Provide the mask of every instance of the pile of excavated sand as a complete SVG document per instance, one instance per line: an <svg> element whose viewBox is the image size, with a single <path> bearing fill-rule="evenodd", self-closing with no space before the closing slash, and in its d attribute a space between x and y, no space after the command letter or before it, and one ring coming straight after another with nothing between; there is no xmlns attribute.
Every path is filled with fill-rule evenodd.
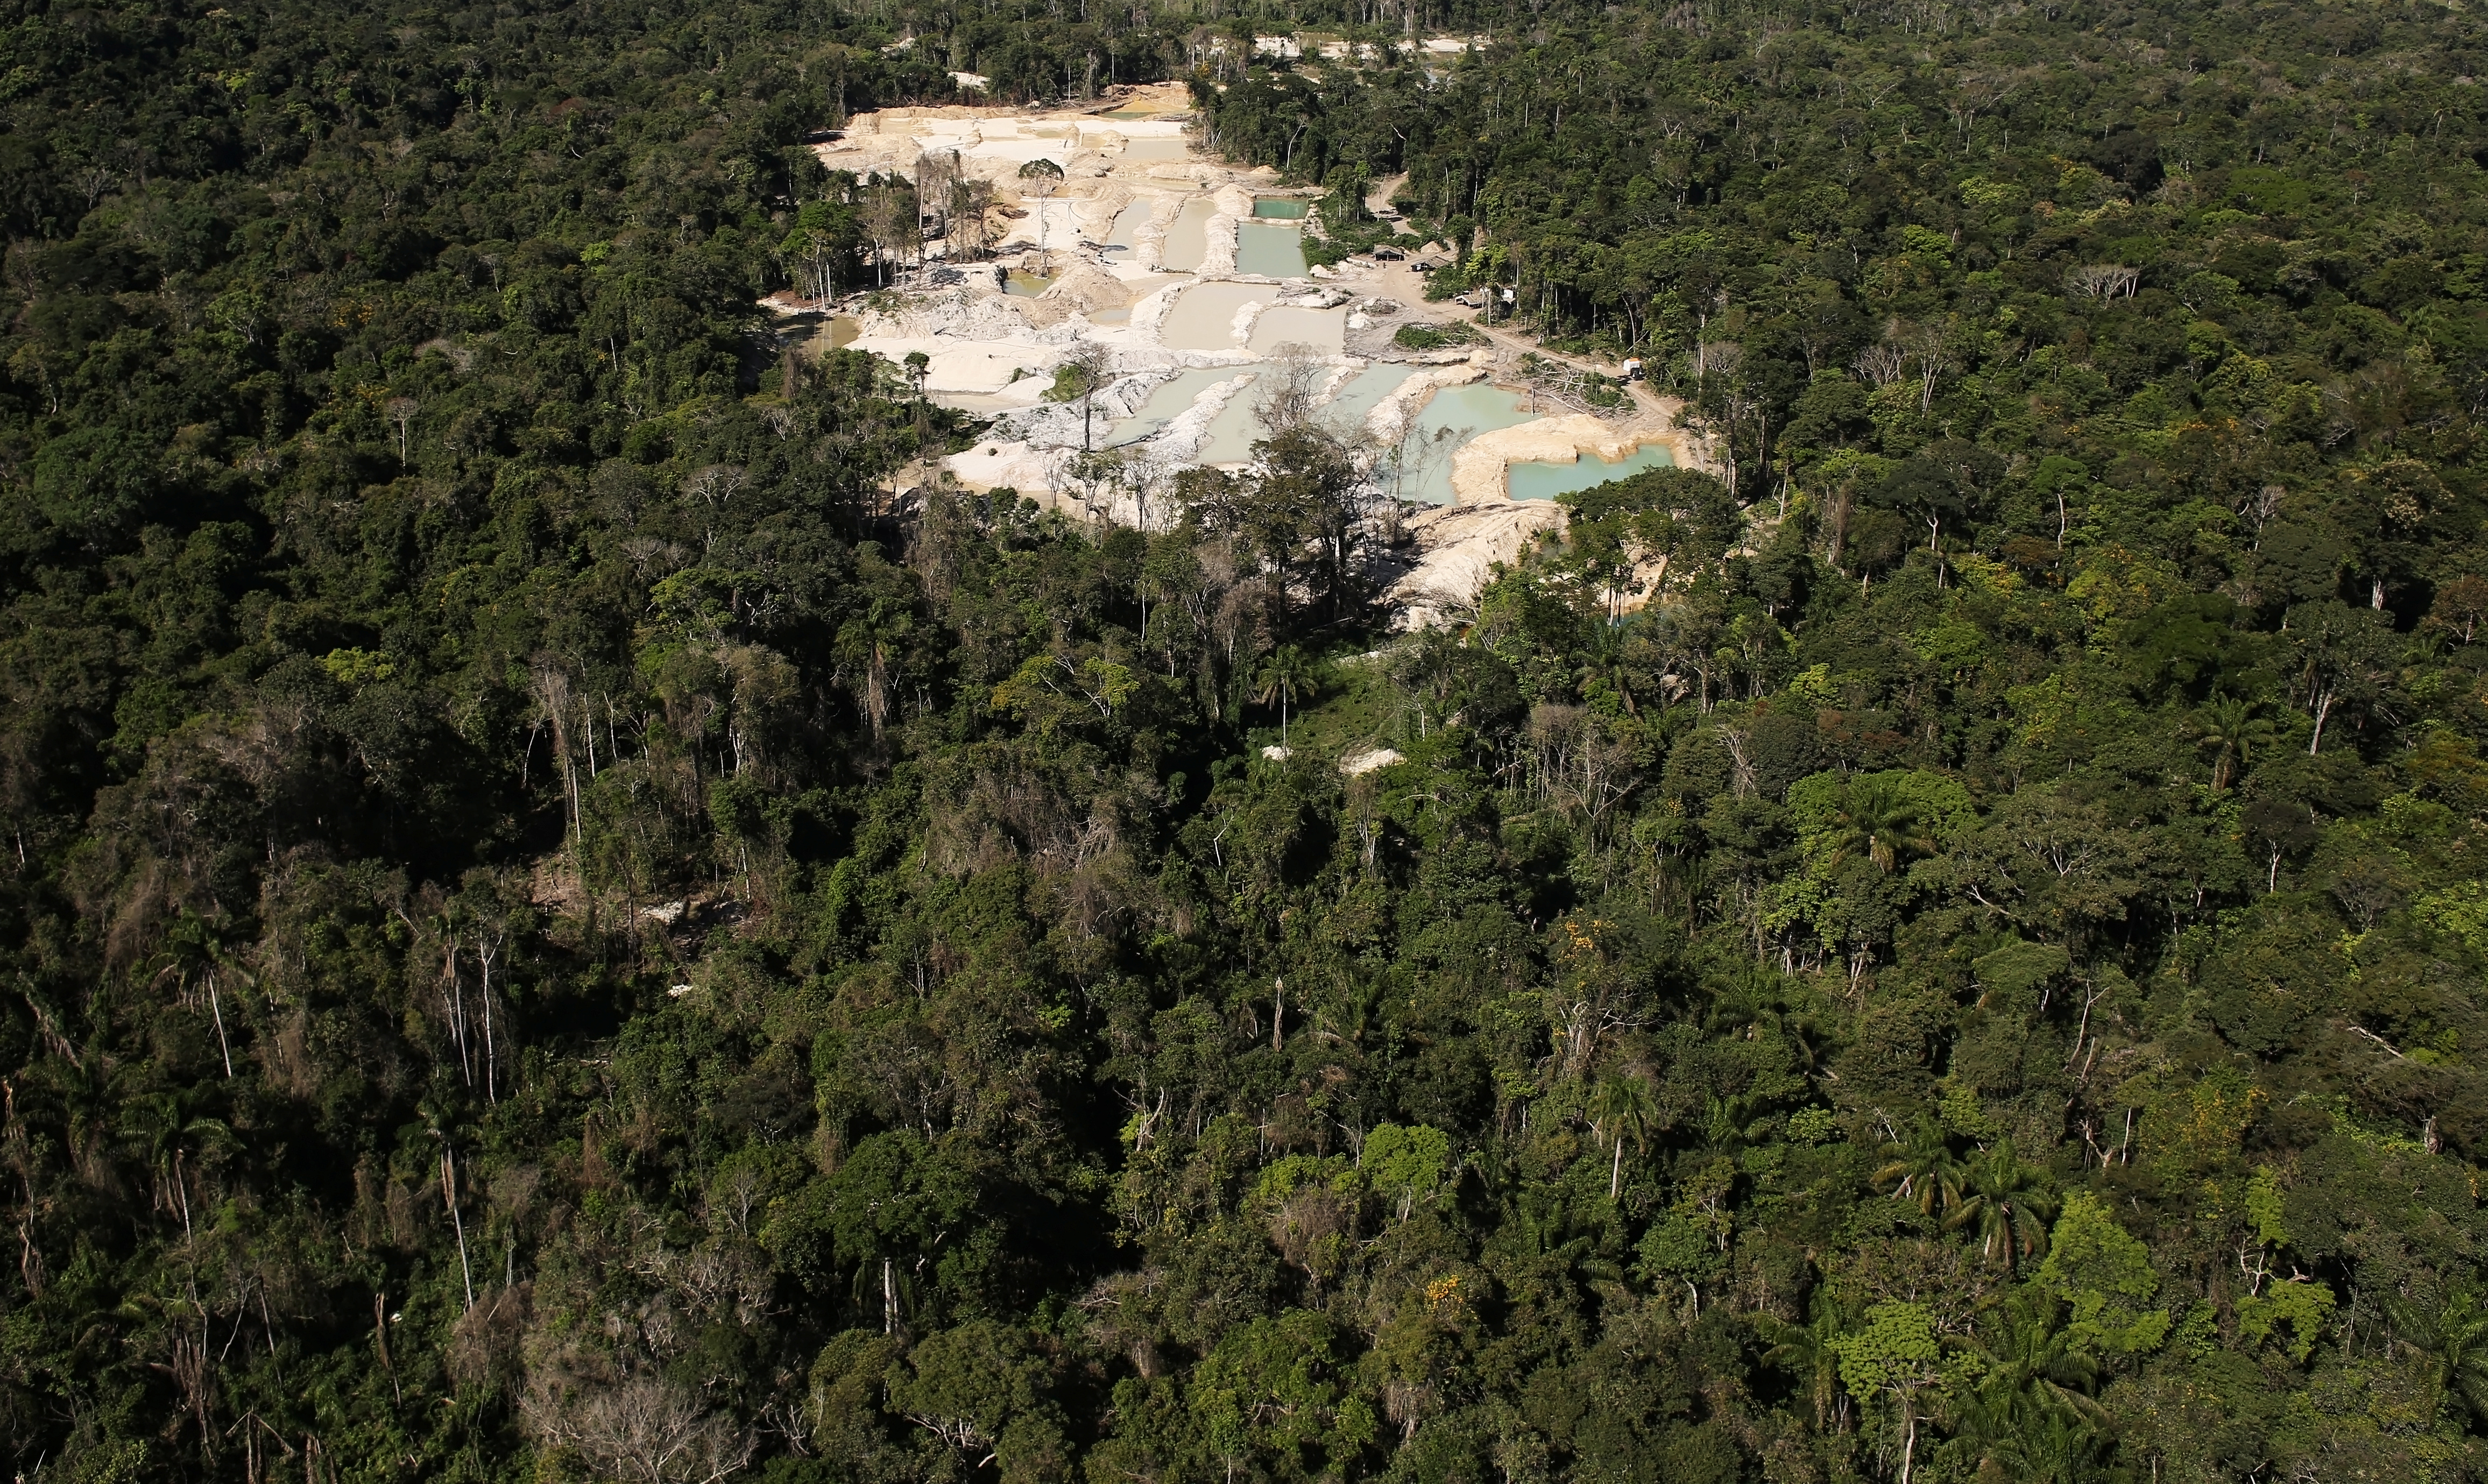
<svg viewBox="0 0 2488 1484"><path fill-rule="evenodd" d="M1056 323L1072 315L1088 316L1102 311L1128 307L1135 300L1130 285L1089 263L1076 259L1067 264L1044 293L1032 301L1032 319L1041 323Z"/></svg>
<svg viewBox="0 0 2488 1484"><path fill-rule="evenodd" d="M1024 399L1032 401L1050 381L1052 368L1071 346L1077 330L1067 325L1038 326L1023 306L1030 301L1005 296L987 279L982 286L951 289L900 300L895 308L863 310L856 316L858 331L850 346L900 363L911 354L922 353L929 360L924 385L929 394L950 401L1003 397L1025 384Z"/></svg>
<svg viewBox="0 0 2488 1484"><path fill-rule="evenodd" d="M1052 161L1066 179L1098 177L1120 171L1145 174L1159 164L1190 165L1189 158L1169 158L1141 141L1181 141L1188 122L1181 116L1137 120L1107 120L1077 111L1035 112L995 107L948 105L937 107L895 107L853 116L837 137L815 151L833 168L914 179L920 159L929 153L956 157L964 176L990 181L1016 195L1023 167L1040 158Z"/></svg>
<svg viewBox="0 0 2488 1484"><path fill-rule="evenodd" d="M1564 508L1550 501L1497 500L1432 507L1406 518L1405 528L1415 555L1414 564L1389 587L1385 600L1397 611L1400 626L1412 629L1461 621L1473 615L1476 601L1497 565L1509 565L1542 535L1563 529Z"/></svg>

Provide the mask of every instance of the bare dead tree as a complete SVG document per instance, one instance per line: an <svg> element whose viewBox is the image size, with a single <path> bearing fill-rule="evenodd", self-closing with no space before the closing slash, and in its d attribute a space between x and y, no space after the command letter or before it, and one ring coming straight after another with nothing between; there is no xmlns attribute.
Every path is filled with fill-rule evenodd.
<svg viewBox="0 0 2488 1484"><path fill-rule="evenodd" d="M700 499L713 508L729 502L745 482L747 471L741 466L729 464L716 464L701 468L687 479L683 487L685 493Z"/></svg>
<svg viewBox="0 0 2488 1484"><path fill-rule="evenodd" d="M397 427L399 438L402 469L408 464L410 456L409 440L410 425L421 406L415 398L405 396L388 398L382 405L383 415Z"/></svg>
<svg viewBox="0 0 2488 1484"><path fill-rule="evenodd" d="M502 923L479 923L475 950L480 971L480 996L482 1007L488 1102L497 1102L497 1039L494 1013L493 969L499 954L506 928Z"/></svg>
<svg viewBox="0 0 2488 1484"><path fill-rule="evenodd" d="M2078 296L2103 300L2112 298L2131 299L2138 286L2140 270L2110 264L2095 264L2078 267L2069 271L2064 279L2067 289Z"/></svg>
<svg viewBox="0 0 2488 1484"><path fill-rule="evenodd" d="M532 672L534 694L547 723L551 727L556 760L562 771L574 842L583 841L580 802L573 746L573 692L567 671L549 656L539 656Z"/></svg>
<svg viewBox="0 0 2488 1484"><path fill-rule="evenodd" d="M452 1219L461 1260L466 1310L472 1311L475 1302L471 1271L463 1226L463 1215L457 1199L454 1151L444 1143L441 1169L441 1182L445 1204Z"/></svg>
<svg viewBox="0 0 2488 1484"><path fill-rule="evenodd" d="M108 168L100 165L88 165L75 170L71 177L71 184L84 197L88 211L93 211L97 203L118 184L119 176Z"/></svg>
<svg viewBox="0 0 2488 1484"><path fill-rule="evenodd" d="M955 261L976 261L986 256L991 246L990 214L995 203L993 183L973 179L961 179L952 186L947 225L951 258Z"/></svg>
<svg viewBox="0 0 2488 1484"><path fill-rule="evenodd" d="M954 188L962 177L963 169L960 153L955 150L928 150L919 155L915 171L919 223L940 222L944 225L940 234L927 230L926 235L947 235L947 214L953 200Z"/></svg>
<svg viewBox="0 0 2488 1484"><path fill-rule="evenodd" d="M1951 326L1931 324L1920 327L1908 336L1908 346L1918 376L1922 413L1931 410L1933 395L1941 373L1954 367L1955 350Z"/></svg>
<svg viewBox="0 0 2488 1484"><path fill-rule="evenodd" d="M607 1385L540 1386L531 1390L523 1406L524 1416L542 1438L573 1451L600 1474L636 1484L714 1484L747 1468L757 1441L750 1434L703 1410L688 1392L657 1376L641 1374Z"/></svg>
<svg viewBox="0 0 2488 1484"><path fill-rule="evenodd" d="M1907 367L1907 352L1890 337L1861 351L1852 360L1852 369L1879 387L1890 385L1905 374Z"/></svg>
<svg viewBox="0 0 2488 1484"><path fill-rule="evenodd" d="M1261 392L1254 411L1263 429L1275 436L1303 426L1312 418L1314 408L1332 368L1316 357L1311 346L1289 341L1274 347L1269 370L1258 379L1256 388Z"/></svg>

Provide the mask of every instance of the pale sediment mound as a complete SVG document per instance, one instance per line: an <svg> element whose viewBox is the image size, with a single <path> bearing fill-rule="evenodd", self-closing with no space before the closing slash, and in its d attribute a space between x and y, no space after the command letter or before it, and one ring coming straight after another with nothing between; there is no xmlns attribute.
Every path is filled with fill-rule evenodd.
<svg viewBox="0 0 2488 1484"><path fill-rule="evenodd" d="M1202 260L1196 271L1203 282L1231 278L1235 273L1238 243L1238 216L1222 211L1210 217L1204 226L1204 248Z"/></svg>
<svg viewBox="0 0 2488 1484"><path fill-rule="evenodd" d="M1130 186L1109 181L1101 184L1091 193L1073 202L1080 238L1087 243L1101 243L1106 241L1117 216L1136 197Z"/></svg>
<svg viewBox="0 0 2488 1484"><path fill-rule="evenodd" d="M995 340L1027 337L1032 327L1025 307L1032 301L1004 295L993 286L990 268L976 270L982 281L977 287L952 289L911 297L886 308L864 307L857 313L860 340L877 341L893 338L945 337L962 340Z"/></svg>
<svg viewBox="0 0 2488 1484"><path fill-rule="evenodd" d="M997 254L1005 255L1015 249L1037 247L1060 253L1074 247L1081 237L1080 211L1084 199L1064 193L1041 199L1032 195L1010 196L1007 192L1003 197L1024 214L1010 221L1006 230L994 245Z"/></svg>
<svg viewBox="0 0 2488 1484"><path fill-rule="evenodd" d="M1182 197L1171 193L1152 191L1149 196L1152 215L1137 230L1132 249L1123 256L1133 271L1155 272L1162 269L1168 233L1180 212Z"/></svg>
<svg viewBox="0 0 2488 1484"><path fill-rule="evenodd" d="M987 283L926 295L882 308L863 307L856 316L858 331L850 346L901 364L910 353L921 353L929 359L924 388L934 395L989 398L1019 393L1032 400L1045 376L1074 339L1077 328L1066 324L1041 327L1032 323L1027 306L1034 301L1002 295Z"/></svg>
<svg viewBox="0 0 2488 1484"><path fill-rule="evenodd" d="M987 442L951 457L946 462L967 489L981 491L1006 487L1031 496L1050 491L1062 476L1058 467L1068 460L1064 450L1035 447L1019 442Z"/></svg>
<svg viewBox="0 0 2488 1484"><path fill-rule="evenodd" d="M1414 566L1400 577L1385 596L1400 613L1400 626L1414 629L1456 619L1470 612L1497 563L1509 564L1542 533L1563 528L1564 509L1548 500L1513 501L1498 497L1490 500L1435 507L1408 518L1405 528L1421 553Z"/></svg>
<svg viewBox="0 0 2488 1484"><path fill-rule="evenodd" d="M1164 286L1145 295L1134 304L1127 323L1131 340L1156 346L1165 320L1181 295L1192 284L1188 280Z"/></svg>
<svg viewBox="0 0 2488 1484"><path fill-rule="evenodd" d="M1085 447L1102 447L1116 423L1137 413L1159 384L1160 373L1122 377L1100 389L1085 409L1079 401L1054 402L1043 400L1041 383L1025 382L1031 399L1026 405L1001 410L976 444L945 460L947 468L967 488L980 490L1006 486L1032 496L1051 495L1075 483L1073 468Z"/></svg>
<svg viewBox="0 0 2488 1484"><path fill-rule="evenodd" d="M1394 748L1376 747L1344 755L1340 760L1340 771L1345 776L1356 777L1403 760L1402 755Z"/></svg>
<svg viewBox="0 0 2488 1484"><path fill-rule="evenodd" d="M1137 170L1127 165L1125 170L1154 185L1176 189L1214 186L1232 172L1230 168L1216 166L1195 160L1148 161Z"/></svg>
<svg viewBox="0 0 2488 1484"><path fill-rule="evenodd" d="M1085 411L1080 401L1052 402L1041 399L1030 408L1002 414L989 437L1008 429L1032 445L1079 448L1085 444L1093 447L1104 442L1114 424L1137 413L1162 379L1155 374L1122 377L1098 390Z"/></svg>
<svg viewBox="0 0 2488 1484"><path fill-rule="evenodd" d="M1132 301L1131 291L1121 280L1085 261L1073 260L1042 294L1028 302L1029 321L1041 327L1057 324L1074 314L1086 315L1129 305Z"/></svg>

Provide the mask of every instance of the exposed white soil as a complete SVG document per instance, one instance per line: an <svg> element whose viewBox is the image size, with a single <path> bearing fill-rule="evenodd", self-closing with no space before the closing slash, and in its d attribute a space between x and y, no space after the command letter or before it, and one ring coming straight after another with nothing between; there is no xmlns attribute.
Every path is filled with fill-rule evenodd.
<svg viewBox="0 0 2488 1484"><path fill-rule="evenodd" d="M1252 386L1282 343L1329 366L1324 400L1379 361L1411 364L1412 374L1371 408L1358 431L1378 448L1397 444L1436 391L1493 376L1511 341L1424 354L1401 350L1390 338L1400 323L1468 320L1456 306L1423 303L1423 280L1408 262L1355 258L1289 279L1237 271L1238 230L1260 196L1292 195L1268 169L1243 169L1201 157L1189 143L1189 100L1181 84L1126 90L1087 109L898 108L856 116L838 138L814 148L830 169L913 178L927 152L955 153L961 174L992 183L1001 231L992 262L946 265L938 243L892 289L834 306L855 323L850 346L896 361L922 352L928 396L992 420L976 445L947 460L947 475L972 490L1009 487L1041 502L1132 523L1145 514L1132 498L1100 497L1075 473L1085 450L1110 446L1144 488L1163 483L1210 448L1213 422ZM1698 441L1675 427L1676 405L1642 393L1622 417L1567 413L1479 435L1452 455L1453 504L1408 507L1392 598L1403 624L1451 621L1471 606L1491 569L1563 523L1561 506L1507 499L1505 470L1511 462L1594 456L1615 461L1641 444L1665 443L1679 465L1708 467ZM1043 400L1057 368L1087 344L1102 349L1113 379L1084 405ZM1176 375L1232 368L1233 377L1194 378L1191 404L1142 437L1113 435ZM1063 172L1050 192L1031 190L1019 170L1041 157ZM1006 270L1051 278L1032 296L1004 292ZM1218 297L1177 316L1185 295L1207 284ZM787 313L830 308L778 296L771 306ZM1171 248L1198 261L1168 269Z"/></svg>
<svg viewBox="0 0 2488 1484"><path fill-rule="evenodd" d="M1512 563L1533 542L1563 528L1565 511L1552 501L1498 499L1489 501L1427 507L1406 518L1405 527L1416 558L1386 592L1400 626L1410 628L1460 622L1473 614L1477 598L1496 566Z"/></svg>

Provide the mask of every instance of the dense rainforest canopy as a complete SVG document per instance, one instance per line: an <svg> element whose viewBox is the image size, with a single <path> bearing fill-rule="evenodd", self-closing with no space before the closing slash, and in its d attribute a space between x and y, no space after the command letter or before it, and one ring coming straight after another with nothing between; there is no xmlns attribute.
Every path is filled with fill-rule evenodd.
<svg viewBox="0 0 2488 1484"><path fill-rule="evenodd" d="M2488 566L2479 430L2488 403L2488 43L2465 9L2426 4L1300 5L1282 11L896 3L868 12L701 0L353 7L326 0L80 7L18 0L1 32L0 1223L0 1437L24 1479L1021 1481L2448 1480L2488 1466L2488 1300L2478 1178L2488 1156ZM920 461L975 435L887 363L783 344L757 299L789 282L868 284L879 184L825 175L802 143L862 106L954 99L953 69L1019 100L1188 76L1211 145L1326 186L1333 242L1364 234L1367 182L1456 253L1436 292L1508 286L1520 328L1571 350L1640 353L1714 435L1722 466L1603 486L1451 626L1395 636L1371 602L1390 555L1301 428L1240 479L1190 481L1154 530L1107 529L940 484ZM1374 46L1361 66L1248 58L1254 31L1306 26ZM1439 27L1484 40L1465 57L1405 47Z"/></svg>

